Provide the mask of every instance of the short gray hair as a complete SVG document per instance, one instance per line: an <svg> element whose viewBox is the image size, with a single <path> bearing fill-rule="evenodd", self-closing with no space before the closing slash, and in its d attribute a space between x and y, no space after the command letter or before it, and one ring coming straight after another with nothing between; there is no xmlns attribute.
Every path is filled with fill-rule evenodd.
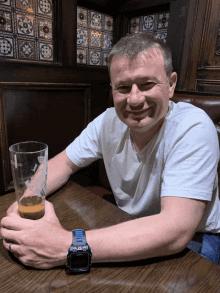
<svg viewBox="0 0 220 293"><path fill-rule="evenodd" d="M172 61L172 53L169 47L161 40L156 37L152 34L146 33L137 33L133 34L128 34L124 37L121 38L113 47L109 55L108 59L109 65L108 64L109 72L110 75L110 69L112 60L114 56L120 56L124 57L133 58L144 51L152 47L158 47L161 51L163 55L164 59L164 65L167 77L171 77L170 76L173 70Z"/></svg>

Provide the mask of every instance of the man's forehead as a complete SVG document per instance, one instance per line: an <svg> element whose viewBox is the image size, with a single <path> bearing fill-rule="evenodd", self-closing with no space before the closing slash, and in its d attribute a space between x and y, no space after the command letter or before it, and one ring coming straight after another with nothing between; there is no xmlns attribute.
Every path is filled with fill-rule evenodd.
<svg viewBox="0 0 220 293"><path fill-rule="evenodd" d="M114 56L112 60L111 67L120 67L124 65L124 66L129 67L138 66L136 67L142 66L148 62L156 64L164 64L164 59L163 55L161 51L158 47L151 47L144 51L143 51L136 56L129 57L121 56ZM119 63L120 61L120 65Z"/></svg>

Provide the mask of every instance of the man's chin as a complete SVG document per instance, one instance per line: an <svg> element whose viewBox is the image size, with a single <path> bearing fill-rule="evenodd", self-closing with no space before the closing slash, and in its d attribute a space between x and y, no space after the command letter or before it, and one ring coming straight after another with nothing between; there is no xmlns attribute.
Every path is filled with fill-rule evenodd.
<svg viewBox="0 0 220 293"><path fill-rule="evenodd" d="M138 132L142 132L146 131L150 128L150 124L152 123L146 121L145 119L134 119L127 121L129 123L126 123L129 128Z"/></svg>

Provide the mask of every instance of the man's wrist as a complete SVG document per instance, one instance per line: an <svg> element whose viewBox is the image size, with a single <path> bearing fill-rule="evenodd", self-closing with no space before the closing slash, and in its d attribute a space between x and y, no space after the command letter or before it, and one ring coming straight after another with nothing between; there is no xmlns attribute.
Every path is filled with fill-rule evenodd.
<svg viewBox="0 0 220 293"><path fill-rule="evenodd" d="M67 257L67 252L72 242L72 233L71 231L67 231L66 230L67 234L65 238L65 242L64 249L62 255L62 265L66 265Z"/></svg>
<svg viewBox="0 0 220 293"><path fill-rule="evenodd" d="M90 247L87 241L85 231L81 229L76 229L72 230L72 242L67 252L66 272L71 274L80 273L86 272L87 274L90 270L91 264L92 252Z"/></svg>

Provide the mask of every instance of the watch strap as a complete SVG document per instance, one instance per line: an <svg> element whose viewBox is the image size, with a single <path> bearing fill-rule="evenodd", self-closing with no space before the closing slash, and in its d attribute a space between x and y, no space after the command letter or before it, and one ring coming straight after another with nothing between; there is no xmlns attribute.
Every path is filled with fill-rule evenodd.
<svg viewBox="0 0 220 293"><path fill-rule="evenodd" d="M86 237L85 235L85 231L81 229L74 229L76 230L72 230L73 237L72 240L72 245L75 246L87 245Z"/></svg>

